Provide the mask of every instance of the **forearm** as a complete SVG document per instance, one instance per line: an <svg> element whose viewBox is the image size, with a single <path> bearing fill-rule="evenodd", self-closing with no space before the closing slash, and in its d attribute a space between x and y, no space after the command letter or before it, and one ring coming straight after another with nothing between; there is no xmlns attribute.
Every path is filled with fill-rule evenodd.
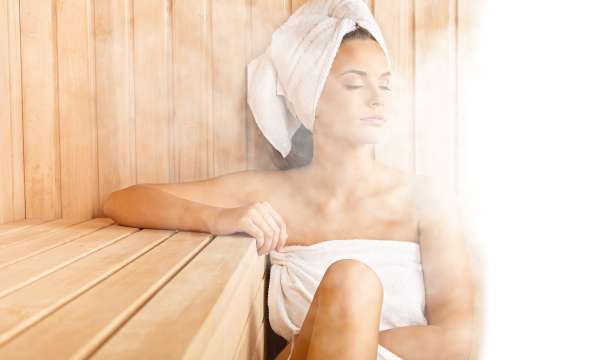
<svg viewBox="0 0 600 360"><path fill-rule="evenodd" d="M120 225L142 228L168 229L188 231L211 232L215 217L222 208L207 205L181 198L167 192L154 188L150 185L135 185L128 188L112 193L104 206L104 213Z"/></svg>
<svg viewBox="0 0 600 360"><path fill-rule="evenodd" d="M405 360L436 360L440 359L465 360L469 359L471 345L470 336L464 336L465 332L461 332L460 336L452 331L435 325L427 325L423 326L414 326L398 327L379 332L379 343L386 348L400 357Z"/></svg>

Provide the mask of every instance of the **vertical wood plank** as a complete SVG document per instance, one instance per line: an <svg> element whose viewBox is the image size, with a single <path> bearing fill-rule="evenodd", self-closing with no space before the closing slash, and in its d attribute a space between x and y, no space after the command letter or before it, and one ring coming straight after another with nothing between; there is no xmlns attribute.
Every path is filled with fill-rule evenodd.
<svg viewBox="0 0 600 360"><path fill-rule="evenodd" d="M212 15L214 24L212 53L213 57L213 93L212 142L214 154L213 172L211 177L247 169L247 163L246 122L247 116L245 76L245 66L249 61L251 46L250 18L251 10L246 0L232 0L228 1L212 1Z"/></svg>
<svg viewBox="0 0 600 360"><path fill-rule="evenodd" d="M20 8L18 3L12 1L8 1L8 24L10 71L10 95L11 99L10 104L11 117L12 155L13 200L12 204L13 208L13 220L22 219L26 218L25 205L23 142L22 91L21 68L21 41L20 18Z"/></svg>
<svg viewBox="0 0 600 360"><path fill-rule="evenodd" d="M103 0L94 2L96 85L98 148L99 203L101 207L107 197L112 192L137 183L136 177L135 136L135 131L133 71L132 0Z"/></svg>
<svg viewBox="0 0 600 360"><path fill-rule="evenodd" d="M211 104L212 88L211 19L209 0L182 0L173 3L173 99L175 112L173 122L174 144L173 160L179 182L191 181L208 178L209 151L208 142L212 113Z"/></svg>
<svg viewBox="0 0 600 360"><path fill-rule="evenodd" d="M170 66L170 28L171 6L170 0L133 1L135 101L137 177L137 183L147 183L170 182L171 178L171 142L170 125L171 118L169 98Z"/></svg>
<svg viewBox="0 0 600 360"><path fill-rule="evenodd" d="M98 203L98 189L97 130L95 115L95 96L93 62L93 33L89 33L93 28L93 14L91 0L58 0L57 13L57 38L60 132L62 218L88 219L97 215Z"/></svg>
<svg viewBox="0 0 600 360"><path fill-rule="evenodd" d="M415 84L416 118L415 128L416 154L416 173L434 177L447 186L455 187L456 181L456 52L455 31L456 1L452 0L436 1L430 0L416 1L415 16L415 49L416 61Z"/></svg>
<svg viewBox="0 0 600 360"><path fill-rule="evenodd" d="M12 99L11 95L10 72L10 65L9 25L8 0L2 0L0 3L0 165L0 202L0 223L5 223L13 221L14 214L13 203L13 187L14 181L13 177L12 158L13 149L12 140L12 123L10 103Z"/></svg>
<svg viewBox="0 0 600 360"><path fill-rule="evenodd" d="M374 16L382 31L391 58L393 75L391 82L394 93L394 102L388 105L392 107L393 116L389 125L391 134L386 142L375 145L375 158L380 161L398 170L410 172L415 172L414 157L414 102L415 98L414 89L414 72L415 68L414 57L414 0L397 1L393 0L375 0L374 5Z"/></svg>
<svg viewBox="0 0 600 360"><path fill-rule="evenodd" d="M251 42L252 46L251 53L251 60L265 52L271 41L271 35L280 25L286 21L290 14L291 0L252 0L251 9ZM270 157L271 146L258 127L251 111L247 109L248 157L248 169L277 169ZM246 75L244 80L248 81Z"/></svg>
<svg viewBox="0 0 600 360"><path fill-rule="evenodd" d="M35 1L31 0L20 0L20 7L22 71L24 157L26 208L26 218L57 218L61 215L59 136L56 47L56 0Z"/></svg>
<svg viewBox="0 0 600 360"><path fill-rule="evenodd" d="M459 194L464 194L469 187L466 181L466 174L469 169L466 163L466 150L468 122L473 120L469 113L470 108L471 82L475 79L477 64L476 59L478 36L479 19L481 8L481 1L475 0L457 0L457 115L458 152L457 161L457 189Z"/></svg>

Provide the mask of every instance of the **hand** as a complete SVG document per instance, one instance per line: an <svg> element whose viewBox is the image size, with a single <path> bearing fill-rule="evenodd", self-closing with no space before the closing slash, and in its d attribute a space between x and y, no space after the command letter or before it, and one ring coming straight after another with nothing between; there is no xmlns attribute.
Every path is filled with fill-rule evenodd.
<svg viewBox="0 0 600 360"><path fill-rule="evenodd" d="M231 234L237 232L244 232L255 238L258 255L264 255L275 249L280 252L286 242L288 237L286 225L282 218L268 202L264 201L236 208L226 208L220 211L215 219L214 230L212 233L218 235Z"/></svg>

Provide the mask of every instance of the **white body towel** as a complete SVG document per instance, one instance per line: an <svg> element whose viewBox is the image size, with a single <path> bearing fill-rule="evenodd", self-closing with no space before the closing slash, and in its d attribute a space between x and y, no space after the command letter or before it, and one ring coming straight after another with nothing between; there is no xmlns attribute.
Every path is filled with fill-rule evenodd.
<svg viewBox="0 0 600 360"><path fill-rule="evenodd" d="M328 266L337 260L346 259L356 259L370 266L380 278L384 289L383 303L379 331L395 327L417 325L427 325L425 314L425 295L420 256L420 248L418 243L405 241L358 239L352 240L330 240L307 246L297 245L287 246L280 252L270 252L271 266L268 293L268 319L273 330L288 341L299 332L317 288ZM378 345L378 360L397 360L401 358L380 345Z"/></svg>

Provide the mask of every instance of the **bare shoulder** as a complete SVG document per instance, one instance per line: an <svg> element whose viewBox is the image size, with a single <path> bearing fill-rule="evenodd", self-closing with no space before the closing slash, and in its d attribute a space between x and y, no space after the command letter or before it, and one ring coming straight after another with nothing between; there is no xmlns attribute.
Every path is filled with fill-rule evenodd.
<svg viewBox="0 0 600 360"><path fill-rule="evenodd" d="M448 221L451 217L461 216L462 204L461 200L452 186L442 179L431 176L418 174L420 175L415 175L415 184L414 191L418 214L422 224L424 225L428 222L438 222Z"/></svg>
<svg viewBox="0 0 600 360"><path fill-rule="evenodd" d="M206 179L177 183L151 184L141 184L141 185L154 187L182 198L203 203L209 205L224 207L236 207L244 205L254 200L258 195L262 193L264 188L281 178L281 171L277 170L264 170L254 169L252 170L243 170L221 175Z"/></svg>

